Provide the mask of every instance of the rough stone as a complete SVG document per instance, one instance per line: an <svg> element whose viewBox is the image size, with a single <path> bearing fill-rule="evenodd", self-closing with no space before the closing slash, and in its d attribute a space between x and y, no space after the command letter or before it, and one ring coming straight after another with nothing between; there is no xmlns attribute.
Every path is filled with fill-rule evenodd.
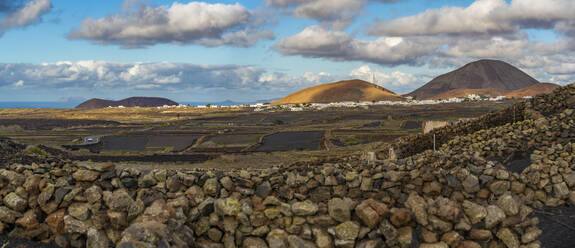
<svg viewBox="0 0 575 248"><path fill-rule="evenodd" d="M89 218L90 214L89 205L86 203L72 203L68 208L68 213L73 217L79 220L86 220Z"/></svg>
<svg viewBox="0 0 575 248"><path fill-rule="evenodd" d="M97 180L100 174L100 173L96 171L88 170L84 169L80 169L75 172L72 175L75 180L80 181L87 181L91 182Z"/></svg>
<svg viewBox="0 0 575 248"><path fill-rule="evenodd" d="M333 248L333 241L331 237L327 232L320 228L312 228L312 231L315 238L315 244L316 244L318 248Z"/></svg>
<svg viewBox="0 0 575 248"><path fill-rule="evenodd" d="M477 177L473 175L468 175L465 179L462 184L464 189L467 193L473 193L479 191L480 187L479 186L479 181Z"/></svg>
<svg viewBox="0 0 575 248"><path fill-rule="evenodd" d="M335 229L336 235L338 239L347 240L354 240L358 237L360 226L360 225L355 222L351 221L346 221L346 222L339 224Z"/></svg>
<svg viewBox="0 0 575 248"><path fill-rule="evenodd" d="M306 201L293 203L291 207L294 214L299 216L303 216L314 215L318 210L318 206L314 203L308 200Z"/></svg>
<svg viewBox="0 0 575 248"><path fill-rule="evenodd" d="M463 208L465 213L469 218L472 224L478 223L482 220L487 216L487 212L486 208L480 205L467 200L463 202Z"/></svg>
<svg viewBox="0 0 575 248"><path fill-rule="evenodd" d="M488 230L482 229L472 229L469 234L472 239L479 240L490 240L492 237L492 232Z"/></svg>
<svg viewBox="0 0 575 248"><path fill-rule="evenodd" d="M130 195L123 189L119 189L110 194L105 194L104 196L104 200L106 204L111 210L118 211L127 211L134 202L134 201Z"/></svg>
<svg viewBox="0 0 575 248"><path fill-rule="evenodd" d="M220 186L217 179L215 178L210 178L206 180L203 186L203 192L206 194L214 197L218 195Z"/></svg>
<svg viewBox="0 0 575 248"><path fill-rule="evenodd" d="M264 181L264 182L258 185L255 192L256 196L263 198L267 197L271 192L272 188L271 189L271 185L268 181Z"/></svg>
<svg viewBox="0 0 575 248"><path fill-rule="evenodd" d="M355 214L361 219L363 223L367 225L368 227L373 228L378 224L380 216L379 215L366 201L364 201L356 206L355 210Z"/></svg>
<svg viewBox="0 0 575 248"><path fill-rule="evenodd" d="M505 245L510 248L517 248L521 245L516 235L511 229L507 228L502 228L497 232L496 236L501 240L502 240Z"/></svg>
<svg viewBox="0 0 575 248"><path fill-rule="evenodd" d="M85 234L92 225L91 221L82 221L75 218L69 215L67 215L63 217L66 232L71 233L78 233Z"/></svg>
<svg viewBox="0 0 575 248"><path fill-rule="evenodd" d="M226 198L224 199L217 199L214 204L215 210L218 215L223 216L237 216L240 211L240 203L236 199L230 198Z"/></svg>
<svg viewBox="0 0 575 248"><path fill-rule="evenodd" d="M566 183L564 182L560 182L562 183L557 183L553 185L553 192L555 197L561 199L567 198L570 192L568 187Z"/></svg>
<svg viewBox="0 0 575 248"><path fill-rule="evenodd" d="M485 218L485 227L489 229L493 228L494 227L498 224L505 219L506 216L504 211L502 209L495 205L490 205L486 208L487 210L487 215Z"/></svg>
<svg viewBox="0 0 575 248"><path fill-rule="evenodd" d="M528 244L534 241L543 233L542 230L541 230L536 227L529 227L521 237L521 242L524 244Z"/></svg>
<svg viewBox="0 0 575 248"><path fill-rule="evenodd" d="M102 196L102 189L96 185L93 185L84 191L84 194L89 203L93 203L98 202L101 200Z"/></svg>
<svg viewBox="0 0 575 248"><path fill-rule="evenodd" d="M401 248L402 247L406 248L408 247L412 247L413 235L412 228L408 226L403 227L398 229L398 242Z"/></svg>
<svg viewBox="0 0 575 248"><path fill-rule="evenodd" d="M310 241L305 240L295 235L289 235L287 239L290 248L314 248L316 247L314 243Z"/></svg>
<svg viewBox="0 0 575 248"><path fill-rule="evenodd" d="M333 198L328 202L328 206L329 214L331 217L337 221L342 222L349 221L351 217L351 213L350 208L348 202L340 198Z"/></svg>
<svg viewBox="0 0 575 248"><path fill-rule="evenodd" d="M39 224L38 220L38 216L35 210L29 210L25 212L22 217L16 220L16 223L28 230L31 229L36 228Z"/></svg>
<svg viewBox="0 0 575 248"><path fill-rule="evenodd" d="M108 248L109 246L109 242L108 238L106 234L103 230L98 230L94 228L90 228L87 232L87 236L86 245L87 248Z"/></svg>
<svg viewBox="0 0 575 248"><path fill-rule="evenodd" d="M54 212L46 217L45 221L48 226L49 226L53 233L58 234L64 234L66 230L65 227L64 218L66 214L66 213L65 209L61 209L55 212Z"/></svg>
<svg viewBox="0 0 575 248"><path fill-rule="evenodd" d="M453 224L449 222L443 220L433 215L429 216L429 222L431 227L433 227L433 229L442 233L448 232L452 230L453 226Z"/></svg>
<svg viewBox="0 0 575 248"><path fill-rule="evenodd" d="M490 184L489 189L496 195L501 195L508 191L510 187L510 185L509 181L498 180L500 181L495 181Z"/></svg>
<svg viewBox="0 0 575 248"><path fill-rule="evenodd" d="M280 229L272 229L267 235L266 240L270 248L288 248L288 244L287 239L288 235L284 230Z"/></svg>
<svg viewBox="0 0 575 248"><path fill-rule="evenodd" d="M253 237L247 237L243 242L243 246L241 247L248 248L268 248L268 246L264 240L259 238Z"/></svg>
<svg viewBox="0 0 575 248"><path fill-rule="evenodd" d="M520 212L519 211L521 204L520 200L515 196L513 196L510 192L499 197L498 201L497 202L497 206L503 210L507 216L511 216L516 215Z"/></svg>
<svg viewBox="0 0 575 248"><path fill-rule="evenodd" d="M47 203L51 198L52 197L55 190L55 188L53 184L47 184L42 190L38 197L38 203L40 206L44 205L48 204Z"/></svg>
<svg viewBox="0 0 575 248"><path fill-rule="evenodd" d="M20 212L22 212L27 208L28 204L27 200L21 197L17 194L14 192L10 193L4 197L3 202L5 205L14 210Z"/></svg>
<svg viewBox="0 0 575 248"><path fill-rule="evenodd" d="M124 212L108 210L107 213L108 218L113 228L117 230L121 230L122 228L126 227L128 223L127 220L127 214Z"/></svg>
<svg viewBox="0 0 575 248"><path fill-rule="evenodd" d="M22 217L22 214L20 213L3 206L0 206L0 221L4 223L10 223L8 224L15 223L16 219Z"/></svg>
<svg viewBox="0 0 575 248"><path fill-rule="evenodd" d="M436 243L424 243L420 244L419 248L449 248L449 246L444 242L438 242Z"/></svg>
<svg viewBox="0 0 575 248"><path fill-rule="evenodd" d="M398 209L394 210L396 211L392 211L392 216L391 214L390 220L393 225L397 227L401 227L405 225L411 221L411 213L408 209L404 208L403 208Z"/></svg>

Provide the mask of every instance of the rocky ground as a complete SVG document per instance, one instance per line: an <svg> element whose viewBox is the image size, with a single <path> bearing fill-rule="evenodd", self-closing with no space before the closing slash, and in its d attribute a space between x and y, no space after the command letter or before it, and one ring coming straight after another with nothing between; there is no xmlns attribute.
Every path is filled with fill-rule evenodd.
<svg viewBox="0 0 575 248"><path fill-rule="evenodd" d="M46 243L30 241L25 239L15 238L2 235L0 237L0 247L5 248L57 248L58 246L52 243L53 244L46 244Z"/></svg>
<svg viewBox="0 0 575 248"><path fill-rule="evenodd" d="M550 106L527 104L522 112L522 121L498 125L472 132L460 132L435 151L429 150L399 159L380 161L364 161L357 157L350 157L331 163L307 163L261 170L230 170L202 169L184 170L115 168L114 164L75 163L38 158L37 162L0 162L0 223L0 232L12 238L49 242L61 247L210 247L360 247L412 247L431 248L454 247L530 247L570 247L573 243L573 218L575 197L575 103L561 103L559 109L552 100L547 102ZM575 86L571 85L558 90L544 99L568 99L575 94ZM4 149L1 153L16 158L23 151ZM2 147L15 147L10 141L2 141Z"/></svg>

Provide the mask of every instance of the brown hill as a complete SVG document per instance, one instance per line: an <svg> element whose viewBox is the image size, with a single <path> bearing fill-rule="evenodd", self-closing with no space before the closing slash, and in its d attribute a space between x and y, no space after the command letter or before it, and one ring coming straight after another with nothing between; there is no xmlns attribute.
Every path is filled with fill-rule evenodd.
<svg viewBox="0 0 575 248"><path fill-rule="evenodd" d="M364 101L401 100L400 96L380 86L361 80L348 80L314 86L289 95L271 104L276 105L283 104L310 103L328 103L332 102L359 101Z"/></svg>
<svg viewBox="0 0 575 248"><path fill-rule="evenodd" d="M115 107L121 106L128 107L155 107L167 105L171 106L179 104L166 98L150 97L131 97L122 100L116 101L100 99L95 98L86 101L75 107L77 108L92 109L101 108L105 108L110 106Z"/></svg>
<svg viewBox="0 0 575 248"><path fill-rule="evenodd" d="M501 90L494 88L488 88L484 89L454 89L425 99L435 100L439 100L448 99L455 97L464 98L471 94L475 94L481 96L491 97L504 96L505 92Z"/></svg>
<svg viewBox="0 0 575 248"><path fill-rule="evenodd" d="M476 89L495 88L507 92L520 89L532 85L539 83L537 80L515 67L505 62L497 60L480 60L468 64L456 70L439 76L429 82L423 86L406 95L411 96L417 99L426 99L449 91L455 89Z"/></svg>
<svg viewBox="0 0 575 248"><path fill-rule="evenodd" d="M510 92L506 94L505 93L505 97L510 98L522 98L528 96L534 96L540 94L546 94L550 93L555 89L562 86L556 84L550 83L541 83L533 85L521 89Z"/></svg>

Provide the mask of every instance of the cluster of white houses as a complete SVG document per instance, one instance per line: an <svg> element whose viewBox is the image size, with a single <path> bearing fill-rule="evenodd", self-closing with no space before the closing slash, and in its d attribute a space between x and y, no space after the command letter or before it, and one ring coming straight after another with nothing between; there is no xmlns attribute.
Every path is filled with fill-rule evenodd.
<svg viewBox="0 0 575 248"><path fill-rule="evenodd" d="M447 103L457 103L473 101L501 101L507 98L503 96L491 97L483 97L475 94L471 94L464 98L455 97L443 100L417 100L407 97L405 101L380 101L350 102L315 103L297 104L286 104L277 106L263 105L254 109L254 111L263 111L277 109L285 109L293 111L314 110L319 110L327 108L331 108L346 107L350 108L366 106L387 105L427 105ZM523 97L527 99L532 97Z"/></svg>
<svg viewBox="0 0 575 248"><path fill-rule="evenodd" d="M403 101L376 101L354 102L349 101L345 102L319 103L292 104L274 105L267 103L244 104L240 105L232 105L228 106L224 105L209 105L211 104L193 106L180 104L171 106L165 105L156 108L160 109L173 108L196 108L203 109L234 108L253 108L253 111L257 112L275 110L288 110L292 111L315 110L321 110L327 108L334 108L345 107L350 108L366 106L387 105L428 105L446 103L457 103L473 101L501 101L507 99L503 96L491 97L485 97L475 94L471 94L464 98L458 97L454 97L449 99L439 100L418 100L408 97ZM126 108L123 106L114 107L110 106L107 108ZM528 96L523 98L532 98Z"/></svg>

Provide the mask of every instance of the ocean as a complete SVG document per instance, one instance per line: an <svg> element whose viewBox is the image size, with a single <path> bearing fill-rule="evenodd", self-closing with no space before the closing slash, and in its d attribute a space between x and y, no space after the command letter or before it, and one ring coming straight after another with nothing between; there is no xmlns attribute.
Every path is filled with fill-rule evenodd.
<svg viewBox="0 0 575 248"><path fill-rule="evenodd" d="M13 108L73 108L79 104L81 102L0 102L0 109Z"/></svg>

